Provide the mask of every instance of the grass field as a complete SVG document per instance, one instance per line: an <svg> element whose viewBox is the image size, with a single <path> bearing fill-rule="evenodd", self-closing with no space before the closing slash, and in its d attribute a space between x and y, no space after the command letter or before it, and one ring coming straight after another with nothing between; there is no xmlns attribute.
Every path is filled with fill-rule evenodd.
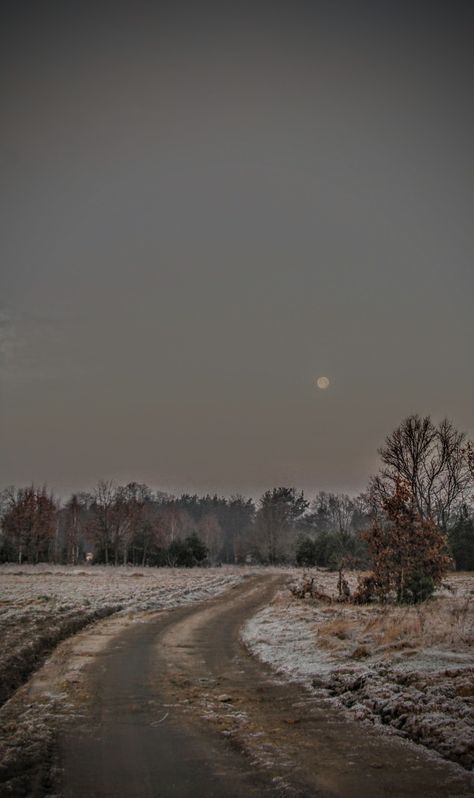
<svg viewBox="0 0 474 798"><path fill-rule="evenodd" d="M203 569L166 569L97 567L78 568L59 566L20 566L0 565L0 638L2 642L0 653L0 705L6 701L13 692L40 664L57 643L94 621L115 613L133 613L171 608L216 595L242 579L246 569L217 568Z"/></svg>

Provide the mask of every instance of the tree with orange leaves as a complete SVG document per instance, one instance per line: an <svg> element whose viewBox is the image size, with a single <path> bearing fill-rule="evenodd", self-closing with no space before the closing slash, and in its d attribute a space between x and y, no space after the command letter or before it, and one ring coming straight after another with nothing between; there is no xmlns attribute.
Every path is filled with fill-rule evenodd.
<svg viewBox="0 0 474 798"><path fill-rule="evenodd" d="M367 542L369 555L372 564L373 572L360 586L356 600L362 600L376 597L385 602L394 597L398 602L417 603L430 597L451 565L451 559L448 554L446 537L432 519L424 517L418 512L409 483L405 480L399 479L396 483L394 492L383 499L382 512L375 515L371 525L364 535Z"/></svg>

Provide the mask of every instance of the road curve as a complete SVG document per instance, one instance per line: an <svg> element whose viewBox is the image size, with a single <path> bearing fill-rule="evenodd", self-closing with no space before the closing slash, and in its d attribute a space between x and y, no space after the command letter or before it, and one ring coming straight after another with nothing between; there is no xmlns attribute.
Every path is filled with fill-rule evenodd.
<svg viewBox="0 0 474 798"><path fill-rule="evenodd" d="M269 574L253 577L212 601L163 613L133 624L112 640L105 652L88 670L86 692L81 698L82 719L66 726L58 739L64 798L197 798L233 798L281 795L326 798L380 798L388 794L394 798L459 798L473 794L470 775L409 743L362 726L295 685L277 680L269 669L251 657L238 639L241 625L269 600L284 578Z"/></svg>

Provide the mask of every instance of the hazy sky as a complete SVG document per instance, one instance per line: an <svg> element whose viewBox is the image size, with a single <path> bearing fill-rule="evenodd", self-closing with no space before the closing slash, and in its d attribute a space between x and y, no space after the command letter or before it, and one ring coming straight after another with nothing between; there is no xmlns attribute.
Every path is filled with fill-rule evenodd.
<svg viewBox="0 0 474 798"><path fill-rule="evenodd" d="M473 3L395 2L152 3L16 3L4 4L0 48L1 116L0 310L1 444L0 485L45 482L60 492L89 487L100 477L141 480L162 489L257 493L272 485L291 484L308 489L361 490L376 465L376 451L383 439L409 412L448 416L462 429L474 434L473 83ZM318 390L314 380L322 374L331 380L328 390Z"/></svg>

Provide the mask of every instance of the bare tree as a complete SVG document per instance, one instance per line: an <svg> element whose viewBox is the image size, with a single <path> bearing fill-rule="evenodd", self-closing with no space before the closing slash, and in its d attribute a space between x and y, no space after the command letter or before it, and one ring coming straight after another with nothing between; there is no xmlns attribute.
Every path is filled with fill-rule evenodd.
<svg viewBox="0 0 474 798"><path fill-rule="evenodd" d="M121 552L125 541L128 541L130 532L131 520L130 508L126 488L120 486L115 489L113 501L110 514L111 528L111 542L115 567L119 565Z"/></svg>
<svg viewBox="0 0 474 798"><path fill-rule="evenodd" d="M105 565L109 564L110 547L112 540L114 520L113 517L113 511L116 495L116 489L113 482L109 480L100 480L95 489L93 495L94 499L91 508L92 514L90 530L98 545L104 557Z"/></svg>
<svg viewBox="0 0 474 798"><path fill-rule="evenodd" d="M141 563L143 567L147 564L149 555L156 551L156 549L164 549L166 535L163 518L160 512L158 512L152 503L146 503L143 508L140 521L135 538L139 543L139 550L141 550Z"/></svg>
<svg viewBox="0 0 474 798"><path fill-rule="evenodd" d="M37 563L41 560L48 559L51 545L55 535L57 522L57 505L52 494L48 494L45 487L39 488L32 485L26 488L10 489L3 498L4 514L2 520L2 526L8 549L13 557L21 564L25 558L30 562Z"/></svg>
<svg viewBox="0 0 474 798"><path fill-rule="evenodd" d="M265 492L261 498L260 505L256 515L256 521L254 533L254 546L256 554L262 561L272 564L287 559L290 550L294 544L295 531L297 522L306 510L309 504L305 498L303 492L298 493L294 488L280 487Z"/></svg>
<svg viewBox="0 0 474 798"><path fill-rule="evenodd" d="M446 529L450 515L456 504L464 496L471 480L465 450L465 433L458 431L447 418L435 425L429 416L422 418L417 415L411 415L388 437L379 452L383 464L380 472L371 482L369 493L373 506L379 509L385 499L391 496L400 480L404 480L409 487L416 511L423 518L433 519L442 529Z"/></svg>
<svg viewBox="0 0 474 798"><path fill-rule="evenodd" d="M223 542L223 532L216 514L211 512L204 515L198 524L198 534L207 548L210 561L214 564L219 560L219 556L222 550Z"/></svg>
<svg viewBox="0 0 474 798"><path fill-rule="evenodd" d="M145 521L150 519L150 513L146 514L145 510L151 503L152 498L150 489L146 485L136 482L132 482L117 490L117 498L115 510L116 518L118 525L117 529L120 543L122 547L123 564L127 564L129 559L129 550L134 541L142 528Z"/></svg>
<svg viewBox="0 0 474 798"><path fill-rule="evenodd" d="M196 531L196 526L189 512L180 508L176 502L172 502L164 507L161 514L164 543L166 547L170 546L174 542L182 539Z"/></svg>
<svg viewBox="0 0 474 798"><path fill-rule="evenodd" d="M344 542L352 533L354 517L357 509L356 500L351 498L346 494L338 494L321 491L311 505L311 511L306 517L306 523L308 527L313 527L318 531L336 533Z"/></svg>
<svg viewBox="0 0 474 798"><path fill-rule="evenodd" d="M82 540L86 526L86 507L83 497L76 493L73 493L62 511L64 515L64 542L66 562L71 564L78 565Z"/></svg>

